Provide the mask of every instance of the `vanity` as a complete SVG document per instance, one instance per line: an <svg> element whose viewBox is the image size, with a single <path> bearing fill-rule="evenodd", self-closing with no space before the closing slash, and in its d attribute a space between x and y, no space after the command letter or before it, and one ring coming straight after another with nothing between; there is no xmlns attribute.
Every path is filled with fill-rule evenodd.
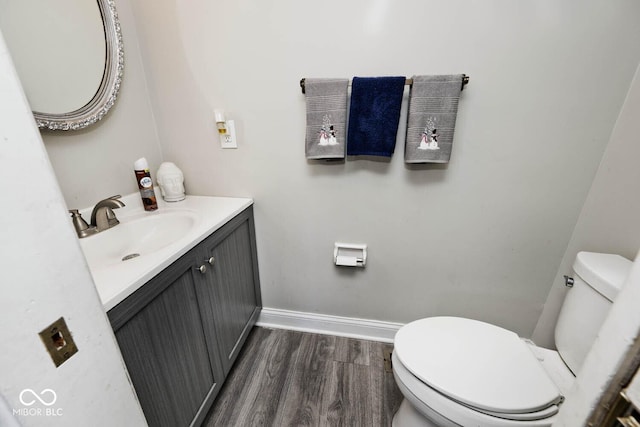
<svg viewBox="0 0 640 427"><path fill-rule="evenodd" d="M262 306L257 262L252 199L188 196L185 200L168 203L158 199L158 211L145 213L138 192L123 198L116 196L101 200L94 209L90 228L81 215L92 212L74 212L73 223L99 295L112 327L137 396L150 426L176 426L201 425L258 316ZM114 0L39 2L0 0L0 26L9 46L39 129L65 132L86 129L103 119L116 103L124 73L124 55L123 38ZM93 345L112 340L111 336L95 335Z"/></svg>
<svg viewBox="0 0 640 427"><path fill-rule="evenodd" d="M130 377L150 426L176 426L201 425L261 311L261 302L252 199L187 196L183 202L167 203L159 200L159 209L155 212L141 212L141 206L127 211L129 205L139 203L139 198L123 198L126 207L115 211L121 223L112 229L80 241L116 337Z"/></svg>
<svg viewBox="0 0 640 427"><path fill-rule="evenodd" d="M92 211L74 212L72 220L95 285L116 337L120 350L149 426L196 426L202 423L260 313L261 301L252 200L239 198L187 196L185 200L168 203L158 199L158 211L145 212L138 192L120 199L119 195L101 200ZM0 26L9 46L39 129L66 132L88 128L103 119L116 103L124 73L124 54L123 39L114 0L35 2L0 0ZM112 338L96 334L94 345ZM90 227L81 215L93 216Z"/></svg>

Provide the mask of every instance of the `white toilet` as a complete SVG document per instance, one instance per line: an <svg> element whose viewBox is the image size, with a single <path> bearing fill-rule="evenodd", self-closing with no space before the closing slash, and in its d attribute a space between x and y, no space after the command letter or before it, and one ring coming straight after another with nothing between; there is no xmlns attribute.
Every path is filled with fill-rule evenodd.
<svg viewBox="0 0 640 427"><path fill-rule="evenodd" d="M535 427L551 426L569 388L596 336L600 327L629 271L632 262L617 255L580 252L577 256L573 268L575 274L572 287L565 298L555 331L557 351L541 348L503 328L479 321L456 317L434 317L417 320L402 327L395 336L392 360L394 377L405 398L393 420L393 427Z"/></svg>

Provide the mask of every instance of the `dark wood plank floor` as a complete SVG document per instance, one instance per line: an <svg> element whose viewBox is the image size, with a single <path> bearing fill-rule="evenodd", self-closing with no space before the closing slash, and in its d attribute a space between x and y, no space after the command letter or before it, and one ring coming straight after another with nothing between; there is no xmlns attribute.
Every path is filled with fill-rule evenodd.
<svg viewBox="0 0 640 427"><path fill-rule="evenodd" d="M255 327L203 425L208 427L283 426L350 426L390 426L392 418L402 399L391 372L386 372L384 368L384 351L393 348L390 344L332 336Z"/></svg>

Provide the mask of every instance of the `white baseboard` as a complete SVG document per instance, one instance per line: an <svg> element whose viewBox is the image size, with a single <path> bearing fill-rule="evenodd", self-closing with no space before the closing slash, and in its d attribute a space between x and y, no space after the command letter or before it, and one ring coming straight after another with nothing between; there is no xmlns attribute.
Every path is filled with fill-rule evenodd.
<svg viewBox="0 0 640 427"><path fill-rule="evenodd" d="M340 336L383 342L392 343L396 332L404 324L389 322L336 316L293 311L269 308L263 308L256 324L258 326L266 327Z"/></svg>

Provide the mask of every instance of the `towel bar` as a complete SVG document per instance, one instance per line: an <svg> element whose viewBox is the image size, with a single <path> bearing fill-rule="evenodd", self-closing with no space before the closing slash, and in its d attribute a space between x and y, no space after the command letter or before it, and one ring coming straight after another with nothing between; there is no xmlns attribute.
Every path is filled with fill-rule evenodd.
<svg viewBox="0 0 640 427"><path fill-rule="evenodd" d="M465 85L469 83L469 78L470 77L465 74L463 74L463 78L462 83L461 90L464 90ZM300 86L303 94L305 94L305 78L300 79ZM407 78L405 82L405 85L410 85L410 87L413 83L413 79L409 78ZM348 84L351 85L351 82Z"/></svg>

